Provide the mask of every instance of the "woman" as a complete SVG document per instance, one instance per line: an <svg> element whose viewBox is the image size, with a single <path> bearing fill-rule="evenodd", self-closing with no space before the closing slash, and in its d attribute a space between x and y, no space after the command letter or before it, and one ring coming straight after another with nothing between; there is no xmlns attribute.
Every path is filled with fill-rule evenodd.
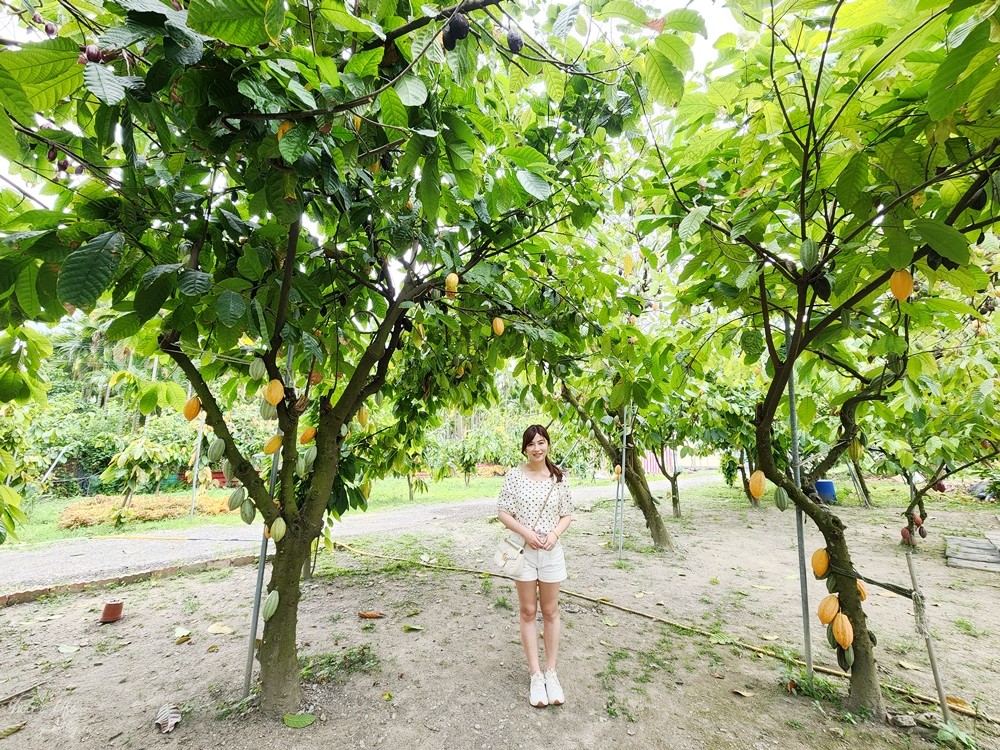
<svg viewBox="0 0 1000 750"><path fill-rule="evenodd" d="M498 517L505 526L525 539L523 571L516 581L520 615L520 636L530 673L530 704L536 707L563 704L564 695L556 673L560 628L558 601L560 583L567 578L564 554L559 539L571 523L572 499L566 476L548 457L550 442L546 428L540 425L530 425L522 436L522 454L526 456L527 463L514 467L507 475L499 494ZM535 620L539 600L544 621L545 673L540 667Z"/></svg>

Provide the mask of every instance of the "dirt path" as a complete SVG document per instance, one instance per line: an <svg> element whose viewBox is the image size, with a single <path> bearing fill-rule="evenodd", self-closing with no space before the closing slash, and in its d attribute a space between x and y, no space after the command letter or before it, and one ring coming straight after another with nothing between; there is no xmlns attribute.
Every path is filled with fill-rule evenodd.
<svg viewBox="0 0 1000 750"><path fill-rule="evenodd" d="M118 535L27 545L0 545L0 596L62 584L96 581L211 560L259 554L262 526L259 520L251 526L204 526L183 530ZM334 529L337 538L376 534L392 534L419 529L430 531L458 522L476 518L488 518L494 514L496 498L490 497L457 502L415 506L385 511L374 508L367 513L349 513ZM614 495L613 484L575 486L573 492L577 503L588 504ZM682 475L682 486L688 486L718 479L714 472ZM654 492L669 492L669 484L665 481L650 483Z"/></svg>
<svg viewBox="0 0 1000 750"><path fill-rule="evenodd" d="M297 731L240 704L255 570L247 566L54 597L0 609L0 636L5 662L0 674L0 729L20 727L10 747L42 750L58 745L89 750L162 747L248 750L279 745L310 750L414 748L595 750L614 746L679 750L844 750L934 750L933 730L894 728L843 712L846 682L819 682L817 698L787 692L792 673L779 661L739 647L740 642L793 654L803 650L793 514L767 507L753 512L742 500L688 502L681 519L666 518L677 548L673 555L654 554L639 512L629 509L623 558L608 547L611 516L607 503L588 510L581 490L575 522L565 537L570 578L564 587L559 668L568 703L557 709L538 710L528 706L526 671L518 639L516 597L508 580L421 566L419 557L483 571L499 535L497 524L484 523L492 505L461 504L448 518L425 506L415 518L404 513L361 515L356 519L388 531L354 539L362 554L322 552L317 577L304 583L297 631L300 654L322 660L305 689L303 710L318 717L312 726ZM930 513L930 534L915 552L948 693L993 716L1000 715L996 676L1000 671L1000 575L945 566L943 537L1000 528L993 510ZM877 659L883 680L931 696L935 689L908 598L873 588L866 604L869 627L878 633ZM898 510L840 508L858 569L877 580L905 583L906 565L899 543ZM982 750L998 749L1000 726L958 719ZM179 706L183 720L170 735L158 735L152 721L165 703ZM97 624L101 607L110 595L125 600L125 617L109 626ZM816 664L833 665L822 628L813 627L811 642ZM885 691L892 712L934 715L933 707L906 703ZM809 579L810 613L826 590L822 583ZM668 621L673 625L610 607L602 599ZM822 543L814 527L805 531L808 551ZM378 621L357 617L373 610L385 614ZM404 564L377 555L395 555L415 562Z"/></svg>

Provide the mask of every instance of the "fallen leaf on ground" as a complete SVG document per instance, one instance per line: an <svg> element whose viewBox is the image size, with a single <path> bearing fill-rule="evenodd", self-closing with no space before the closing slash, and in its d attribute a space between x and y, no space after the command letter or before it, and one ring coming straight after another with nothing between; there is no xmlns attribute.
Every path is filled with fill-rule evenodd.
<svg viewBox="0 0 1000 750"><path fill-rule="evenodd" d="M286 714L283 718L284 724L290 728L299 729L307 727L316 721L316 716L312 714Z"/></svg>
<svg viewBox="0 0 1000 750"><path fill-rule="evenodd" d="M891 598L896 598L899 596L895 593L890 591L882 590L878 592L880 596Z"/></svg>
<svg viewBox="0 0 1000 750"><path fill-rule="evenodd" d="M710 673L711 678L712 677L720 680L725 679L725 675L715 672Z"/></svg>
<svg viewBox="0 0 1000 750"><path fill-rule="evenodd" d="M946 703L949 705L958 707L963 708L972 708L969 703L960 698L952 696L946 696Z"/></svg>
<svg viewBox="0 0 1000 750"><path fill-rule="evenodd" d="M4 729L0 730L0 739L4 739L14 734L22 729L26 724L26 722L22 722L22 723L9 726Z"/></svg>
<svg viewBox="0 0 1000 750"><path fill-rule="evenodd" d="M191 631L182 627L176 627L174 635L176 644L180 645L191 640Z"/></svg>
<svg viewBox="0 0 1000 750"><path fill-rule="evenodd" d="M221 623L213 623L207 630L208 633L215 634L230 634L234 632L234 628L225 625Z"/></svg>
<svg viewBox="0 0 1000 750"><path fill-rule="evenodd" d="M385 692L382 697L384 701L391 701L393 698L391 692Z"/></svg>
<svg viewBox="0 0 1000 750"><path fill-rule="evenodd" d="M665 602L663 601L659 601L655 603L658 606L665 606Z"/></svg>
<svg viewBox="0 0 1000 750"><path fill-rule="evenodd" d="M602 621L607 627L618 627L618 623L608 618L604 618Z"/></svg>
<svg viewBox="0 0 1000 750"><path fill-rule="evenodd" d="M383 613L375 611L365 611L361 612L358 612L358 617L364 619L380 619L386 617Z"/></svg>
<svg viewBox="0 0 1000 750"><path fill-rule="evenodd" d="M416 625L404 624L402 628L404 632L419 632L424 630L424 626Z"/></svg>
<svg viewBox="0 0 1000 750"><path fill-rule="evenodd" d="M761 590L773 590L774 586L768 585L755 584L754 583L753 588Z"/></svg>
<svg viewBox="0 0 1000 750"><path fill-rule="evenodd" d="M778 639L778 635L767 634L769 635L765 635L761 636L763 640L768 641L774 641Z"/></svg>
<svg viewBox="0 0 1000 750"><path fill-rule="evenodd" d="M645 593L643 592L638 592L640 593L637 593L633 596L637 599L642 599L645 595Z"/></svg>
<svg viewBox="0 0 1000 750"><path fill-rule="evenodd" d="M80 650L79 646L62 644L58 646L58 652L65 654L75 653Z"/></svg>
<svg viewBox="0 0 1000 750"><path fill-rule="evenodd" d="M901 660L898 663L899 666L905 669L917 671L923 671L923 667L919 665L914 664Z"/></svg>
<svg viewBox="0 0 1000 750"><path fill-rule="evenodd" d="M732 692L743 697L752 697L756 694L753 691L737 689L733 689Z"/></svg>
<svg viewBox="0 0 1000 750"><path fill-rule="evenodd" d="M180 709L175 705L167 704L161 707L154 722L160 729L162 733L167 733L171 731L182 718Z"/></svg>

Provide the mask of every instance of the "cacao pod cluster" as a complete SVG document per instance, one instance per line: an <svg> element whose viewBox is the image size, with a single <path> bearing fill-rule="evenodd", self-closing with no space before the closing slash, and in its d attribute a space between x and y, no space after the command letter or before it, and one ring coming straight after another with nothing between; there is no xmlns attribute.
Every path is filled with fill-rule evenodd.
<svg viewBox="0 0 1000 750"><path fill-rule="evenodd" d="M841 610L838 592L833 591L821 600L817 610L817 615L821 623L826 626L827 641L831 648L835 650L839 667L845 671L849 671L853 665L855 656L853 647L854 637L854 631L850 619ZM867 596L867 592L862 582L858 579L857 584L859 595L863 601ZM835 580L835 576L830 576L827 582L830 589L829 581Z"/></svg>

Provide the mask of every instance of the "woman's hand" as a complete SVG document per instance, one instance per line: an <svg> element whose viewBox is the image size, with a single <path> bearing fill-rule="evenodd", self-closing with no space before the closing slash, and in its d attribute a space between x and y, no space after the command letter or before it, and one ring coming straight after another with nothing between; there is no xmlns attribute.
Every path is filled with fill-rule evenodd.
<svg viewBox="0 0 1000 750"><path fill-rule="evenodd" d="M526 544L532 549L538 550L539 549L545 549L546 538L540 537L536 531L532 530L528 530L528 533L524 535Z"/></svg>
<svg viewBox="0 0 1000 750"><path fill-rule="evenodd" d="M559 538L557 534L553 530L552 532L548 532L546 536L542 545L542 549L549 551L553 550L557 543Z"/></svg>

